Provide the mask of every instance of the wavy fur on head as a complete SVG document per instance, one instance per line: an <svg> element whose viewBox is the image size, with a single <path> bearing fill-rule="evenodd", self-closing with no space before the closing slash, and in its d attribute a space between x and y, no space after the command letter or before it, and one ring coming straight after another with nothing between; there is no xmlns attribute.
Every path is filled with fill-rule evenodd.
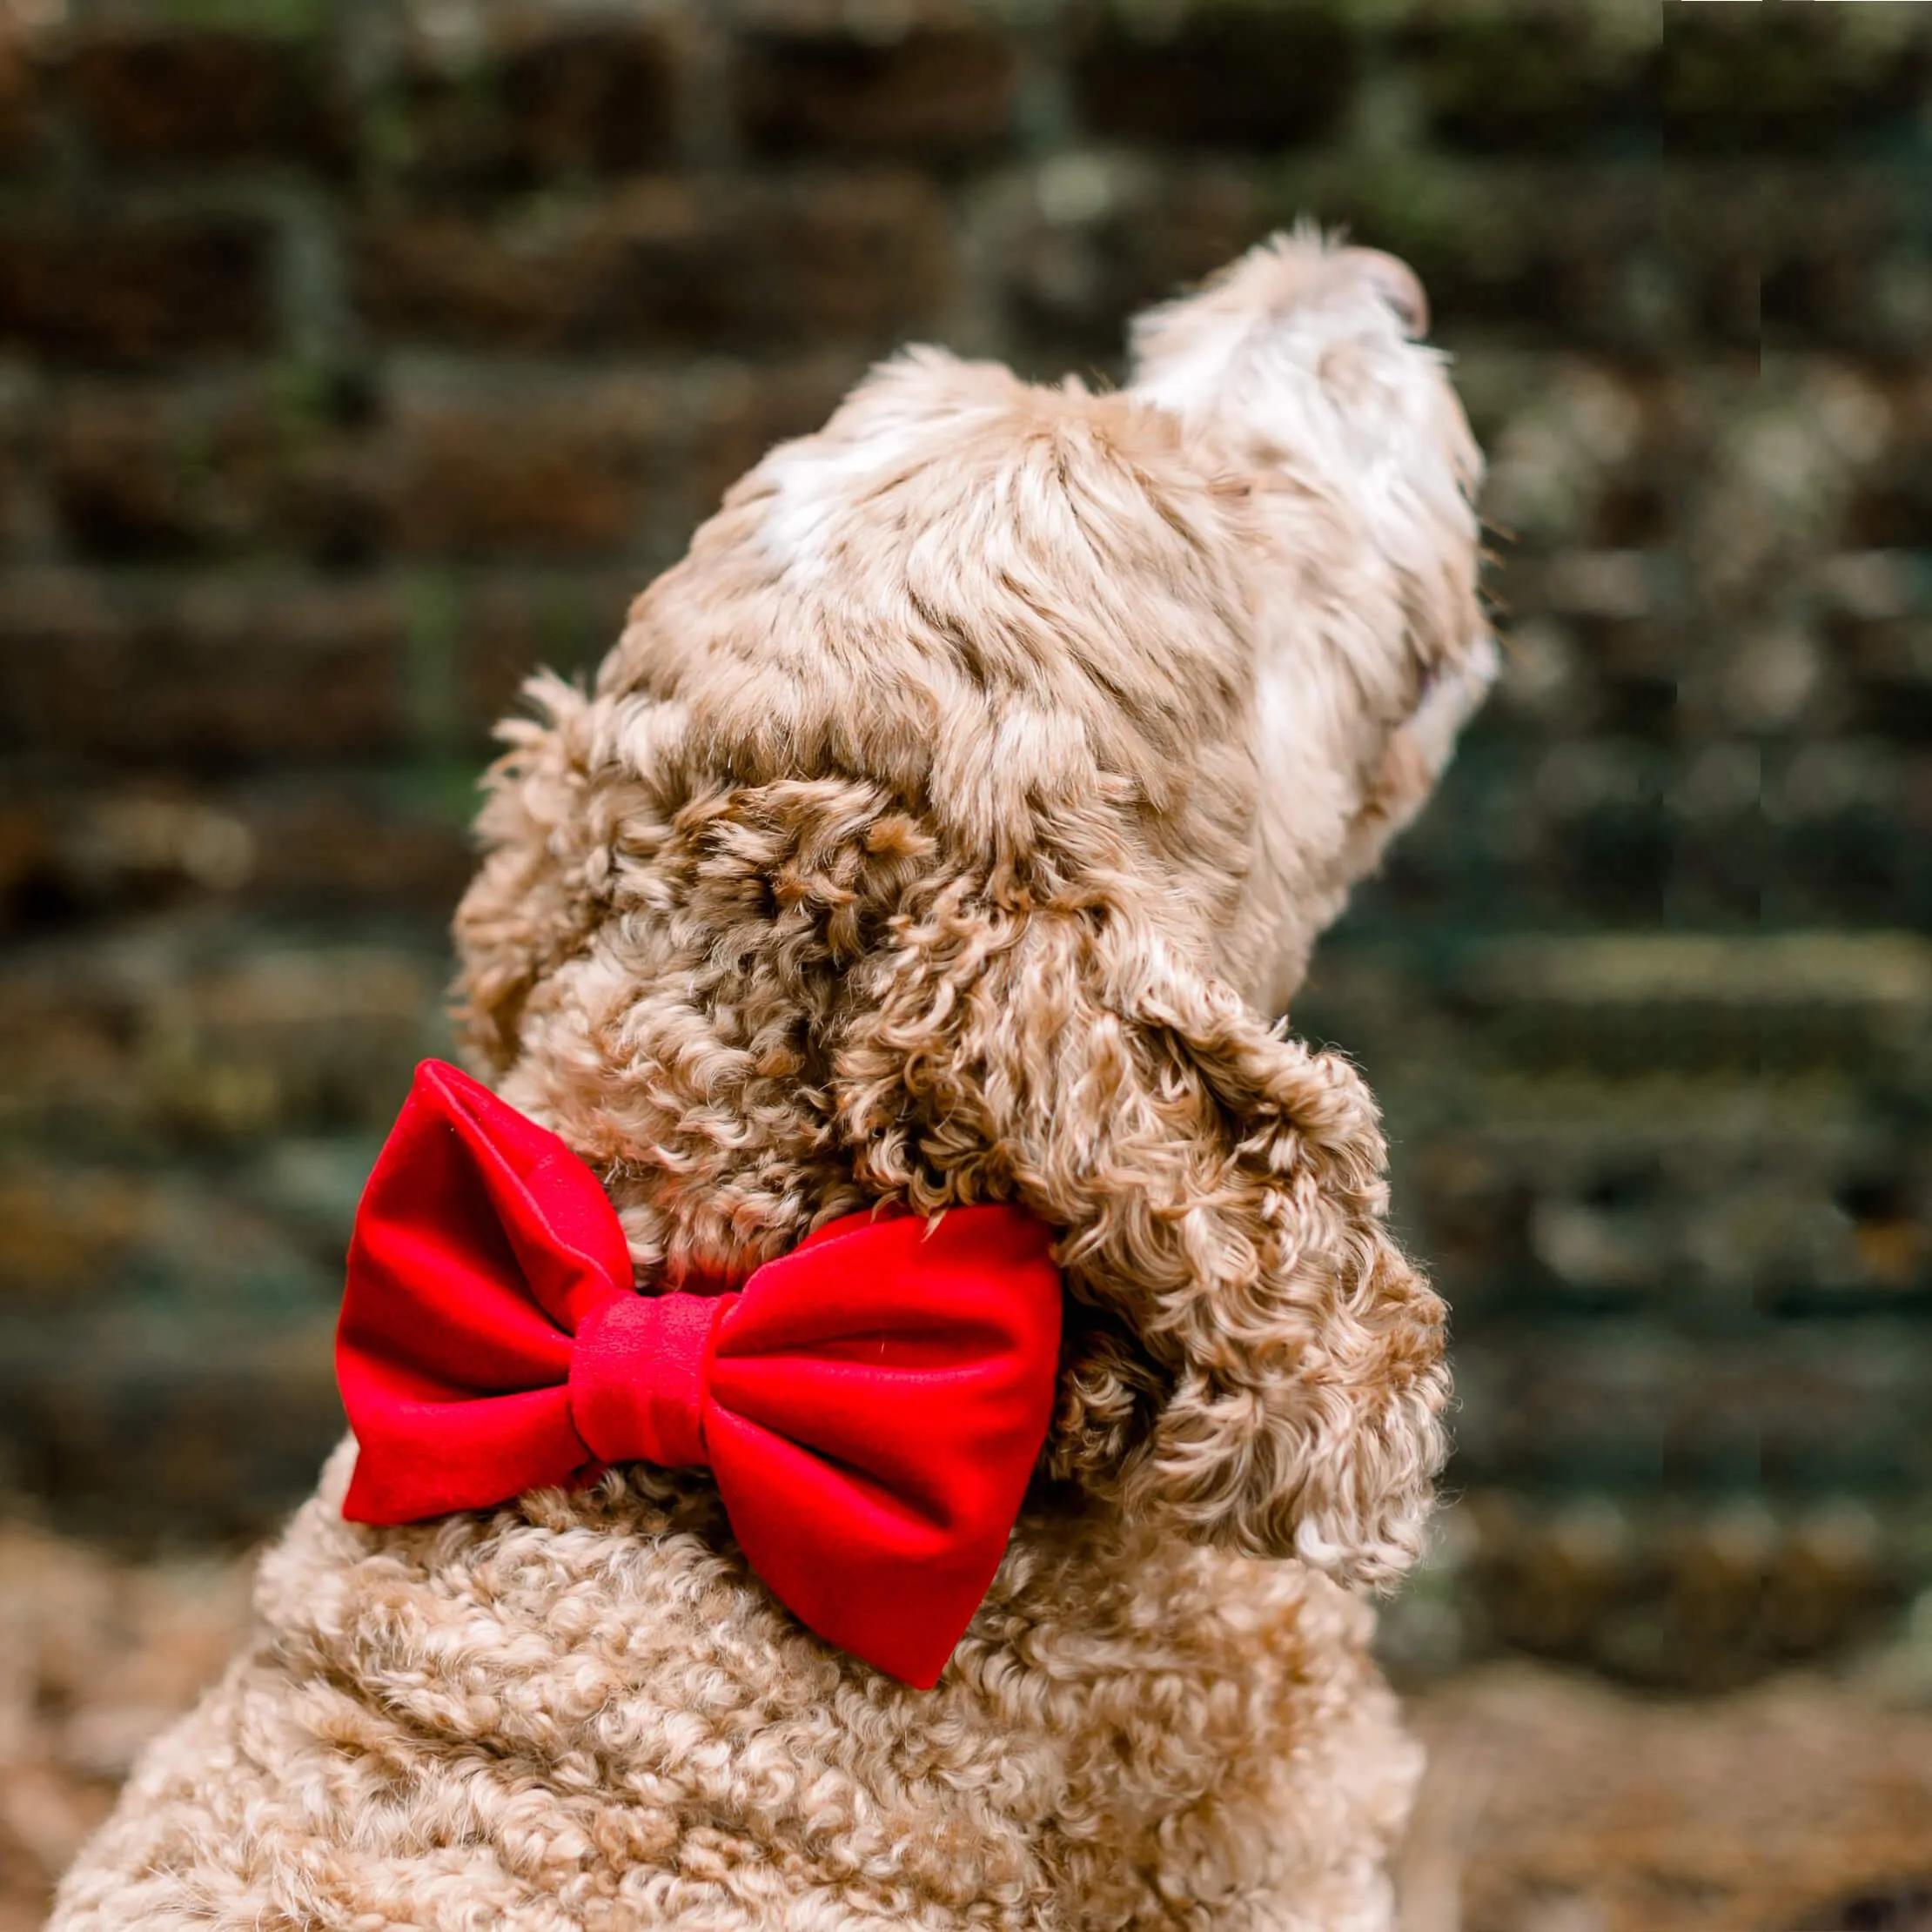
<svg viewBox="0 0 1932 1932"><path fill-rule="evenodd" d="M492 781L483 869L457 919L471 1040L506 1097L557 1130L607 1177L646 1289L748 1269L855 1207L1018 1200L1057 1231L1070 1317L1060 1400L1035 1491L995 1587L936 1693L908 1693L798 1630L744 1569L702 1476L642 1471L415 1531L344 1526L339 1466L264 1570L262 1644L151 1763L64 1893L64 1925L854 1923L1109 1927L1179 1921L1366 1930L1387 1919L1379 1866L1415 1768L1365 1655L1366 1615L1340 1586L1388 1580L1413 1560L1440 1444L1442 1307L1386 1234L1378 1117L1358 1075L1269 1025L1349 885L1424 796L1488 669L1474 587L1473 451L1397 264L1298 235L1256 252L1207 290L1142 322L1133 385L1104 396L916 351L862 383L824 431L768 456L643 597L590 694L546 680Z"/></svg>

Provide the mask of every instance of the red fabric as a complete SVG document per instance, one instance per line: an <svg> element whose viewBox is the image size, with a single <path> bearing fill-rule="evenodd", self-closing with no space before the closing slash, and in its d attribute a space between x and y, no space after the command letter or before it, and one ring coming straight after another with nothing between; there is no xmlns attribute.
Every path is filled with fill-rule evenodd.
<svg viewBox="0 0 1932 1932"><path fill-rule="evenodd" d="M827 1225L730 1293L636 1295L622 1226L594 1176L560 1141L452 1066L426 1062L371 1177L358 1214L338 1335L338 1379L360 1449L343 1512L351 1520L394 1524L502 1503L534 1486L567 1482L607 1463L708 1464L752 1567L801 1620L829 1641L915 1686L934 1683L996 1572L1050 1418L1061 1323L1061 1291L1044 1227L1015 1207L951 1210L936 1223L854 1215Z"/></svg>

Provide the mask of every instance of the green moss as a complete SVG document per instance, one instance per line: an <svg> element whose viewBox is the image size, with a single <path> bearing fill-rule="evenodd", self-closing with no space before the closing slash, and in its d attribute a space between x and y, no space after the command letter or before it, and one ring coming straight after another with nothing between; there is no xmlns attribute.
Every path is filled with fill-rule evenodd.
<svg viewBox="0 0 1932 1932"><path fill-rule="evenodd" d="M413 728L419 747L433 756L453 755L465 736L457 660L463 612L460 581L453 571L425 568L410 571L404 582L406 701Z"/></svg>
<svg viewBox="0 0 1932 1932"><path fill-rule="evenodd" d="M343 0L151 0L150 14L157 25L242 30L279 37L319 37L343 13Z"/></svg>

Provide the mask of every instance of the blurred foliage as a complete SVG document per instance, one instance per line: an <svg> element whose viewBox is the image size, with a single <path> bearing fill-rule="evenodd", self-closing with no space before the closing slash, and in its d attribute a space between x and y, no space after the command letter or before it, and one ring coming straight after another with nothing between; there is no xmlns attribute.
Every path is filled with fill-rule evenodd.
<svg viewBox="0 0 1932 1932"><path fill-rule="evenodd" d="M140 1546L254 1536L299 1496L338 1426L326 1350L347 1217L414 1057L446 1046L446 916L466 872L469 782L529 669L593 664L635 592L763 447L816 424L868 359L919 336L1048 373L1117 374L1124 318L1305 210L1415 262L1492 465L1486 505L1508 671L1433 807L1323 950L1295 1023L1356 1055L1386 1101L1402 1224L1455 1305L1459 1447L1435 1563L1390 1617L1391 1660L1419 1674L1519 1649L1660 1685L1715 1685L1870 1640L1932 1582L1932 1148L1925 1133L1932 988L1932 10L1560 0L755 0L629 7L375 0L351 8L10 0L0 11L0 1449L8 1506Z"/></svg>

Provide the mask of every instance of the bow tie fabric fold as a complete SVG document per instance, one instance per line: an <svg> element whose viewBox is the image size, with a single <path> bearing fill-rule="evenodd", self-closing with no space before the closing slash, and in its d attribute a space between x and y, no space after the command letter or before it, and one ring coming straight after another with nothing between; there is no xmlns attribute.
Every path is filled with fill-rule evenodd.
<svg viewBox="0 0 1932 1932"><path fill-rule="evenodd" d="M853 1215L828 1224L729 1292L637 1294L623 1227L596 1177L562 1142L452 1066L426 1062L370 1178L356 1221L337 1340L338 1380L359 1452L342 1513L350 1520L393 1525L496 1504L626 1461L709 1467L748 1564L795 1616L825 1640L919 1688L934 1683L993 1579L1043 1440L1054 1403L1062 1289L1043 1225L1010 1205L952 1209L936 1222Z"/></svg>

